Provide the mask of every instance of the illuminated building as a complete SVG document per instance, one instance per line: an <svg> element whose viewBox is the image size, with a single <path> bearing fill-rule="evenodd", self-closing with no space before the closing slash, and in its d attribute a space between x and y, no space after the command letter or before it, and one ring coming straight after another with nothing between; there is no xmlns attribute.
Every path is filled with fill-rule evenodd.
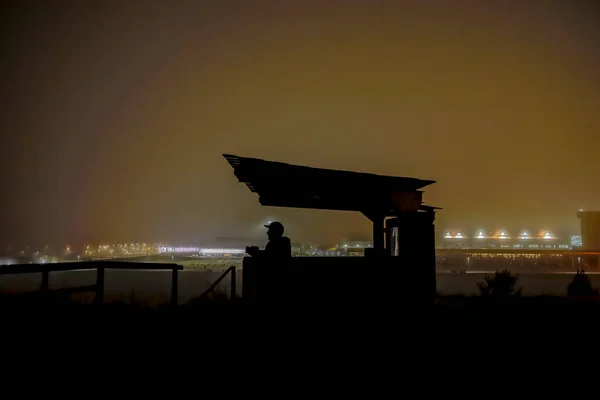
<svg viewBox="0 0 600 400"><path fill-rule="evenodd" d="M201 249L198 247L173 246L161 246L158 248L158 252L161 253L173 254L174 253L199 253Z"/></svg>
<svg viewBox="0 0 600 400"><path fill-rule="evenodd" d="M245 248L200 248L198 253L200 257L243 257L245 254Z"/></svg>
<svg viewBox="0 0 600 400"><path fill-rule="evenodd" d="M469 235L462 230L445 230L441 238L437 240L438 248L489 249L499 248L512 249L561 249L565 250L571 248L571 238L568 236L558 236L553 231L547 230L524 230L513 232L506 230L500 229L488 232L483 229L476 229L473 235Z"/></svg>

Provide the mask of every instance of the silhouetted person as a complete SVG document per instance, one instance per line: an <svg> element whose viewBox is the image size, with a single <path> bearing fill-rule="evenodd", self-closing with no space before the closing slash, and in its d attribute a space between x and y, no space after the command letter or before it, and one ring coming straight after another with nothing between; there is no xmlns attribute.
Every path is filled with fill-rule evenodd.
<svg viewBox="0 0 600 400"><path fill-rule="evenodd" d="M271 260L291 258L291 243L288 237L283 236L284 228L280 222L275 221L264 226L268 228L267 234L269 241L264 250L259 250L258 247L248 247L247 252L250 256L265 258Z"/></svg>
<svg viewBox="0 0 600 400"><path fill-rule="evenodd" d="M276 221L264 226L268 228L267 234L269 241L263 251L256 247L247 247L246 252L254 258L259 258L258 267L255 273L256 280L254 286L256 301L264 306L269 307L280 303L285 295L289 263L291 260L291 243L289 238L283 236L284 228L281 223Z"/></svg>

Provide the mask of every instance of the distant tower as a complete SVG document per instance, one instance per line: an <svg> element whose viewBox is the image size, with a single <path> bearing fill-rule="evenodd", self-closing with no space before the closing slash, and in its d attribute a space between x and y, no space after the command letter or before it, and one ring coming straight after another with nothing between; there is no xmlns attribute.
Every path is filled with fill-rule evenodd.
<svg viewBox="0 0 600 400"><path fill-rule="evenodd" d="M582 250L587 250L600 251L600 211L579 211L578 216L580 222L582 241Z"/></svg>

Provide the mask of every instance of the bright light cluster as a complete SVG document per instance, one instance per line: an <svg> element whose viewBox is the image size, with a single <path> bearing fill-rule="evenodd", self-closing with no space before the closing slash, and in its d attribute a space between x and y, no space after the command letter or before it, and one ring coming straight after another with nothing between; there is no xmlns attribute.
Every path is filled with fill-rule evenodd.
<svg viewBox="0 0 600 400"><path fill-rule="evenodd" d="M178 247L160 246L158 249L159 253L197 253L201 250L200 249L199 247Z"/></svg>
<svg viewBox="0 0 600 400"><path fill-rule="evenodd" d="M465 238L463 234L460 232L454 233L446 232L444 236L444 238L449 239L461 239Z"/></svg>
<svg viewBox="0 0 600 400"><path fill-rule="evenodd" d="M484 239L488 238L501 239L511 239L511 236L505 231L498 231L490 236L486 235L483 230L479 230L474 237L477 239ZM463 239L467 237L460 232L445 232L444 237L446 239ZM544 231L536 237L548 240L557 238L549 232ZM521 239L530 239L534 238L526 231L522 231L518 237Z"/></svg>
<svg viewBox="0 0 600 400"><path fill-rule="evenodd" d="M204 254L245 254L245 249L222 248L201 248L203 249L199 249L199 253Z"/></svg>
<svg viewBox="0 0 600 400"><path fill-rule="evenodd" d="M161 244L156 245L143 243L126 243L113 245L103 244L96 246L86 245L84 249L84 256L93 257L122 257L161 254L204 254L208 255L217 254L245 254L245 250L237 248L203 248L195 246L181 246Z"/></svg>
<svg viewBox="0 0 600 400"><path fill-rule="evenodd" d="M84 247L83 255L90 257L113 257L122 256L126 257L131 256L150 255L155 254L159 251L156 245L143 243L123 243L119 244L109 244L91 245L89 244ZM70 252L66 252L67 255Z"/></svg>

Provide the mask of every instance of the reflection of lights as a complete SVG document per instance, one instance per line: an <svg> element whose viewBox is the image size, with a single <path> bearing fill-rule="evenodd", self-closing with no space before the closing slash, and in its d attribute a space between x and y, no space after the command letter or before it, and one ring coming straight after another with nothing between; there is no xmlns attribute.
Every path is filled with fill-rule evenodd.
<svg viewBox="0 0 600 400"><path fill-rule="evenodd" d="M463 237L462 233L458 232L460 233L457 233L455 237L458 238L463 238Z"/></svg>
<svg viewBox="0 0 600 400"><path fill-rule="evenodd" d="M551 239L554 237L548 232L547 232L543 235L543 239Z"/></svg>
<svg viewBox="0 0 600 400"><path fill-rule="evenodd" d="M479 239L481 239L485 238L485 236L483 232L484 231L479 231L476 237Z"/></svg>
<svg viewBox="0 0 600 400"><path fill-rule="evenodd" d="M521 236L522 239L529 239L529 234L527 232L523 232Z"/></svg>
<svg viewBox="0 0 600 400"><path fill-rule="evenodd" d="M444 237L445 238L452 238L451 234L448 232L447 231Z"/></svg>
<svg viewBox="0 0 600 400"><path fill-rule="evenodd" d="M344 247L347 248L349 246L346 244L344 244Z"/></svg>
<svg viewBox="0 0 600 400"><path fill-rule="evenodd" d="M502 239L506 239L507 237L505 232L503 230L501 233L500 231L499 238Z"/></svg>

